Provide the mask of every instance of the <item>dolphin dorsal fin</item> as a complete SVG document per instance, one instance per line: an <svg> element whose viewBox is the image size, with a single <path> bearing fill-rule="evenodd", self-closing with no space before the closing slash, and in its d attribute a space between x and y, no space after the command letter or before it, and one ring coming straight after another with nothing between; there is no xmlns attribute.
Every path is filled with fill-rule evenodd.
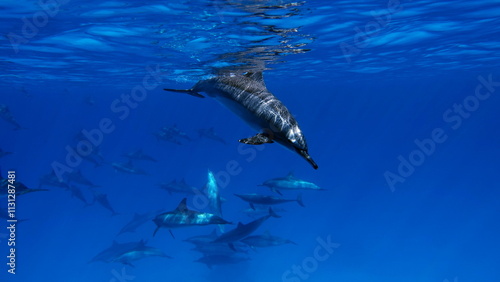
<svg viewBox="0 0 500 282"><path fill-rule="evenodd" d="M294 172L292 171L290 171L287 176L287 178L291 179L296 178L294 176Z"/></svg>
<svg viewBox="0 0 500 282"><path fill-rule="evenodd" d="M188 210L187 208L186 201L187 203L187 198L182 199L181 201L175 210L175 212L179 212L183 213L187 211Z"/></svg>

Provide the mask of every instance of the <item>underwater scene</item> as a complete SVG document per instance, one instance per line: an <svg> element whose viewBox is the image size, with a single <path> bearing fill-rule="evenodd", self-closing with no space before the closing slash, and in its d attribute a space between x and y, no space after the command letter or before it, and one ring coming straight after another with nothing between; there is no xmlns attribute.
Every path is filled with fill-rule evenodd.
<svg viewBox="0 0 500 282"><path fill-rule="evenodd" d="M4 0L0 4L0 264L0 281L102 282L274 282L318 281L323 282L500 282L500 1L357 0L353 1L219 0L159 1Z"/></svg>

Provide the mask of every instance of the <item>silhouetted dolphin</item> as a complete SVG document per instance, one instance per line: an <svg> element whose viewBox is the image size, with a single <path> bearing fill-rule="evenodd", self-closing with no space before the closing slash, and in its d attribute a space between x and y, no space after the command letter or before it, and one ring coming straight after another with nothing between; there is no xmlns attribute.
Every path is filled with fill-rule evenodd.
<svg viewBox="0 0 500 282"><path fill-rule="evenodd" d="M245 74L232 74L222 75L209 79L200 81L189 90L163 89L167 91L184 93L201 98L205 97L198 92L203 92L216 99L240 117L251 126L257 130L264 131L252 137L239 140L242 143L254 145L258 145L275 141L296 152L304 158L316 169L319 167L309 155L306 140L297 122L293 116L280 100L279 100L266 88L263 78L262 72L248 72Z"/></svg>

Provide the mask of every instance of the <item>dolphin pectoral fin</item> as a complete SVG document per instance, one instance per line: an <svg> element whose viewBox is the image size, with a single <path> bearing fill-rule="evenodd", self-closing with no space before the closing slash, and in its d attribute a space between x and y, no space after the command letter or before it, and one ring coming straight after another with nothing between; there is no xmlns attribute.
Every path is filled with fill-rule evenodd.
<svg viewBox="0 0 500 282"><path fill-rule="evenodd" d="M266 143L274 143L274 142L270 136L268 134L264 133L258 133L258 134L254 136L249 138L241 139L238 141L241 143L253 145L260 145Z"/></svg>
<svg viewBox="0 0 500 282"><path fill-rule="evenodd" d="M175 239L175 237L171 229L169 229L169 233L170 233L173 239Z"/></svg>
<svg viewBox="0 0 500 282"><path fill-rule="evenodd" d="M189 94L189 95L200 98L204 98L206 97L202 95L192 89L183 90L173 89L166 89L166 88L162 90L173 92Z"/></svg>

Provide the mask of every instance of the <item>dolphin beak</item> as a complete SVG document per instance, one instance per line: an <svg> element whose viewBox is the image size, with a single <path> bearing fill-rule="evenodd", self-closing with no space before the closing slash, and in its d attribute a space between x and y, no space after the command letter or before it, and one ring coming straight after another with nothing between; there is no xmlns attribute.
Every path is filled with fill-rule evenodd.
<svg viewBox="0 0 500 282"><path fill-rule="evenodd" d="M308 153L308 151L303 149L300 149L296 148L297 153L298 153L312 165L314 169L318 169L318 165L316 163L311 157Z"/></svg>

